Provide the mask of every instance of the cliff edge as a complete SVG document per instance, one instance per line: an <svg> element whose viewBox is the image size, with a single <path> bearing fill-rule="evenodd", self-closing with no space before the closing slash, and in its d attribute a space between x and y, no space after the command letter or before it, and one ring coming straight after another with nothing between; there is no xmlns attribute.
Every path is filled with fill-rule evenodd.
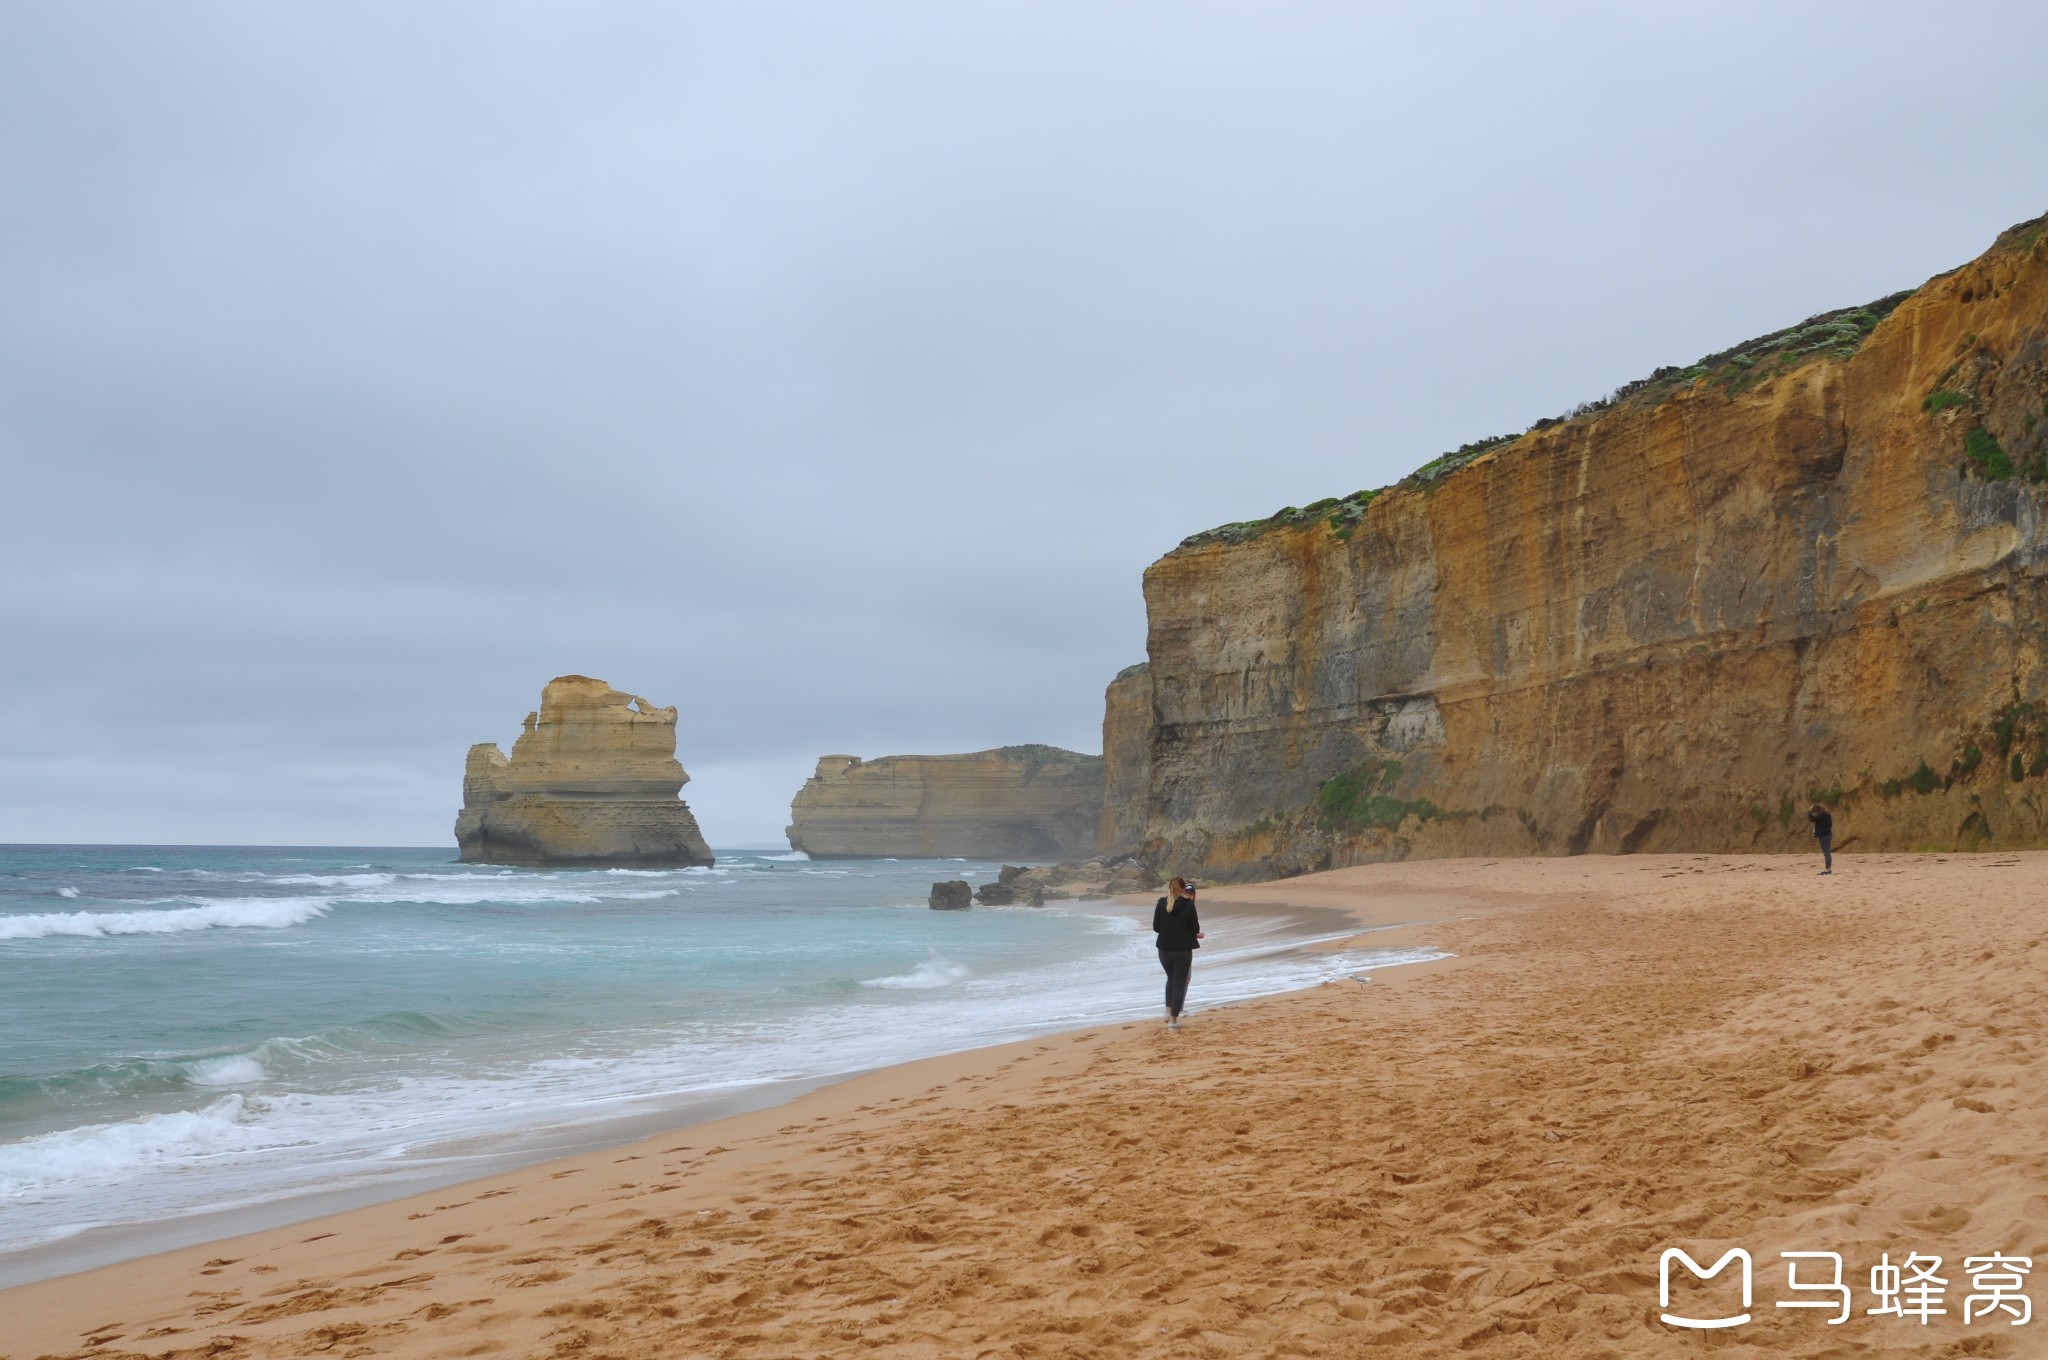
<svg viewBox="0 0 2048 1360"><path fill-rule="evenodd" d="M826 755L793 799L788 835L792 848L818 858L900 858L1057 859L1076 857L1094 848L1103 805L1104 760L1045 745L1024 745L966 754L889 756L870 761L849 755Z"/></svg>
<svg viewBox="0 0 2048 1360"><path fill-rule="evenodd" d="M1820 317L1637 383L1521 435L1469 444L1400 484L1194 535L1145 572L1151 719L1144 743L1112 742L1109 788L1145 790L1112 798L1105 827L1141 820L1148 861L1217 877L1265 876L1402 856L1802 849L1808 801L1834 805L1838 849L2048 846L2048 217L2008 230L1984 256L1911 292Z"/></svg>
<svg viewBox="0 0 2048 1360"><path fill-rule="evenodd" d="M679 791L689 777L676 758L676 708L660 707L590 677L570 674L547 683L538 713L529 713L509 760L495 743L480 743L470 748L465 769L464 804L455 827L461 861L550 867L686 867L712 864L713 857Z"/></svg>

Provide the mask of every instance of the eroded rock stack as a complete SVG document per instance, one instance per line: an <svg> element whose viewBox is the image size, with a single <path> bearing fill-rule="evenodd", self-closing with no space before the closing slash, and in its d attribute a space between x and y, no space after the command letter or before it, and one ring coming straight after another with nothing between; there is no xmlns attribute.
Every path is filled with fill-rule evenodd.
<svg viewBox="0 0 2048 1360"><path fill-rule="evenodd" d="M1983 257L1904 296L1821 316L1681 369L1665 369L1565 418L1449 454L1401 484L1195 535L1146 571L1151 726L1141 756L1111 741L1109 782L1145 781L1143 852L1149 862L1209 876L1267 875L1408 855L1797 850L1811 845L1801 811L1810 800L1834 804L1838 850L2048 846L2048 336L2048 217L2007 231Z"/></svg>
<svg viewBox="0 0 2048 1360"><path fill-rule="evenodd" d="M464 806L455 827L463 862L569 867L682 867L712 864L713 857L679 791L689 778L676 757L676 708L659 707L593 678L570 674L547 684L538 713L529 713L509 760L495 743L480 743L469 749L464 782Z"/></svg>
<svg viewBox="0 0 2048 1360"><path fill-rule="evenodd" d="M793 800L788 835L792 847L816 858L1060 858L1092 851L1103 807L1103 759L1044 745L1023 745L961 755L894 756L868 761L849 755L826 756Z"/></svg>

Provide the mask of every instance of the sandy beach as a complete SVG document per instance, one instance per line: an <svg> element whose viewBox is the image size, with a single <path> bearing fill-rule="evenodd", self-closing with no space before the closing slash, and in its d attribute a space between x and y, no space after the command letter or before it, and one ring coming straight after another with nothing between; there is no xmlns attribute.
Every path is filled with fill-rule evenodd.
<svg viewBox="0 0 2048 1360"><path fill-rule="evenodd" d="M1612 1356L2026 1355L2040 1350L2009 1310L1963 1322L1967 1256L2048 1254L2048 1083L2034 1060L2048 1016L2041 976L2045 854L1844 856L1830 878L1808 857L1639 856L1386 864L1210 893L1203 912L1212 934L1228 930L1232 904L1339 907L1375 929L1358 944L1428 943L1457 957L1225 1009L1203 1012L1199 962L1185 1032L1124 1024L892 1068L812 1092L790 1104L434 1193L0 1292L0 1357L46 1356ZM1660 1322L1659 1255L1674 1246L1706 1263L1737 1246L1756 1260L1750 1323L1702 1334ZM1914 1252L1943 1257L1947 1312L1927 1322L1870 1314L1869 1268ZM1854 1315L1787 1308L1785 1251L1840 1252ZM1674 1291L1673 1308L1717 1309L1724 1281Z"/></svg>

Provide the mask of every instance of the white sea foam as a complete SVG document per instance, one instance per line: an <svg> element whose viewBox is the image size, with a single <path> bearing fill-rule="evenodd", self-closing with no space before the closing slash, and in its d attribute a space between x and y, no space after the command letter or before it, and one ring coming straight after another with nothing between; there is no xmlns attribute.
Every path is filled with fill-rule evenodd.
<svg viewBox="0 0 2048 1360"><path fill-rule="evenodd" d="M810 862L811 858L806 852L794 851L786 854L764 855L754 857L767 861L778 862Z"/></svg>
<svg viewBox="0 0 2048 1360"><path fill-rule="evenodd" d="M387 906L580 906L624 902L651 902L678 897L690 884L614 886L597 875L577 875L581 882L558 876L520 875L424 874L420 875L360 875L343 884L332 877L298 876L268 881L299 886L322 885L328 890L316 897L222 899L190 894L132 900L137 907L178 905L183 911L80 913L0 917L0 939L61 935L160 933L216 925L297 925L334 907ZM699 883L722 884L732 881L716 877Z"/></svg>
<svg viewBox="0 0 2048 1360"><path fill-rule="evenodd" d="M949 986L966 978L970 971L966 966L943 958L935 950L930 952L927 958L908 973L862 981L861 985L865 987L895 990L923 990Z"/></svg>
<svg viewBox="0 0 2048 1360"><path fill-rule="evenodd" d="M0 1198L23 1196L77 1182L102 1182L126 1177L147 1166L246 1150L260 1144L260 1136L244 1117L249 1108L242 1095L228 1095L196 1111L179 1111L112 1123L83 1126L0 1145Z"/></svg>
<svg viewBox="0 0 2048 1360"><path fill-rule="evenodd" d="M80 890L75 887L67 886L58 889L56 896L68 900L76 900L80 895Z"/></svg>
<svg viewBox="0 0 2048 1360"><path fill-rule="evenodd" d="M59 936L96 938L112 936L173 933L197 930L241 927L279 929L298 925L328 912L331 902L328 898L227 899L172 910L157 910L0 915L0 940L20 940Z"/></svg>
<svg viewBox="0 0 2048 1360"><path fill-rule="evenodd" d="M281 884L329 887L372 887L389 885L397 880L397 876L389 873L358 873L356 874L330 875L298 874L279 876L255 875L250 878Z"/></svg>
<svg viewBox="0 0 2048 1360"><path fill-rule="evenodd" d="M676 896L677 887L629 891L593 884L586 890L565 889L561 884L542 882L509 884L487 878L471 884L422 885L394 884L391 888L350 894L345 900L352 903L373 904L479 905L484 904L521 905L529 904L550 905L557 904L588 905L609 901L651 901Z"/></svg>
<svg viewBox="0 0 2048 1360"><path fill-rule="evenodd" d="M268 1072L254 1054L237 1054L214 1058L191 1060L180 1064L193 1084L201 1086L224 1087L247 1085L263 1081L268 1077Z"/></svg>

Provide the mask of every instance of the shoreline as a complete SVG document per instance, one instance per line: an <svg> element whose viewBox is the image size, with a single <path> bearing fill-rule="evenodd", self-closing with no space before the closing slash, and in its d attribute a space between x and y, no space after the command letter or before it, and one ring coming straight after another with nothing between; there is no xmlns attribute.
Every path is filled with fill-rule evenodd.
<svg viewBox="0 0 2048 1360"><path fill-rule="evenodd" d="M1179 1036L1148 1022L1108 1025L876 1070L766 1110L338 1216L0 1292L6 1357L572 1355L1317 1355L1632 1357L1696 1355L1699 1338L1658 1321L1658 1253L1676 1246L1707 1262L1740 1245L1757 1258L1755 1320L1718 1338L1734 1355L2019 1354L2026 1337L1952 1315L1925 1328L1867 1315L1863 1281L1881 1253L1930 1252L1952 1260L1951 1314L1960 1314L1964 1255L2048 1255L2048 1160L2036 1137L2048 1102L2048 986L2038 977L2048 911L2032 892L2048 853L1841 856L1828 878L1805 856L1675 856L1393 863L1213 892L1251 907L1362 902L1365 927L1398 927L1422 900L1445 908L1424 930L1454 957L1192 1014ZM1771 1305L1785 1294L1778 1251L1841 1252L1857 1312L1841 1326Z"/></svg>
<svg viewBox="0 0 2048 1360"><path fill-rule="evenodd" d="M468 1184L519 1173L583 1155L594 1155L754 1113L775 1111L809 1094L873 1074L1032 1041L1024 1037L865 1068L767 1081L737 1089L684 1093L641 1112L535 1131L531 1136L479 1135L495 1144L484 1151L423 1159L416 1170L370 1181L170 1218L90 1227L73 1235L0 1252L0 1299L8 1290L186 1249L196 1249L271 1231L282 1231L340 1214L448 1193ZM1342 948L1348 941L1329 939L1350 926L1376 929L1359 914L1321 903L1244 902L1231 913L1239 917L1285 918L1278 940L1299 939L1296 949ZM1127 896L1086 905L1145 920L1151 903ZM1079 909L1077 901L1057 905Z"/></svg>

